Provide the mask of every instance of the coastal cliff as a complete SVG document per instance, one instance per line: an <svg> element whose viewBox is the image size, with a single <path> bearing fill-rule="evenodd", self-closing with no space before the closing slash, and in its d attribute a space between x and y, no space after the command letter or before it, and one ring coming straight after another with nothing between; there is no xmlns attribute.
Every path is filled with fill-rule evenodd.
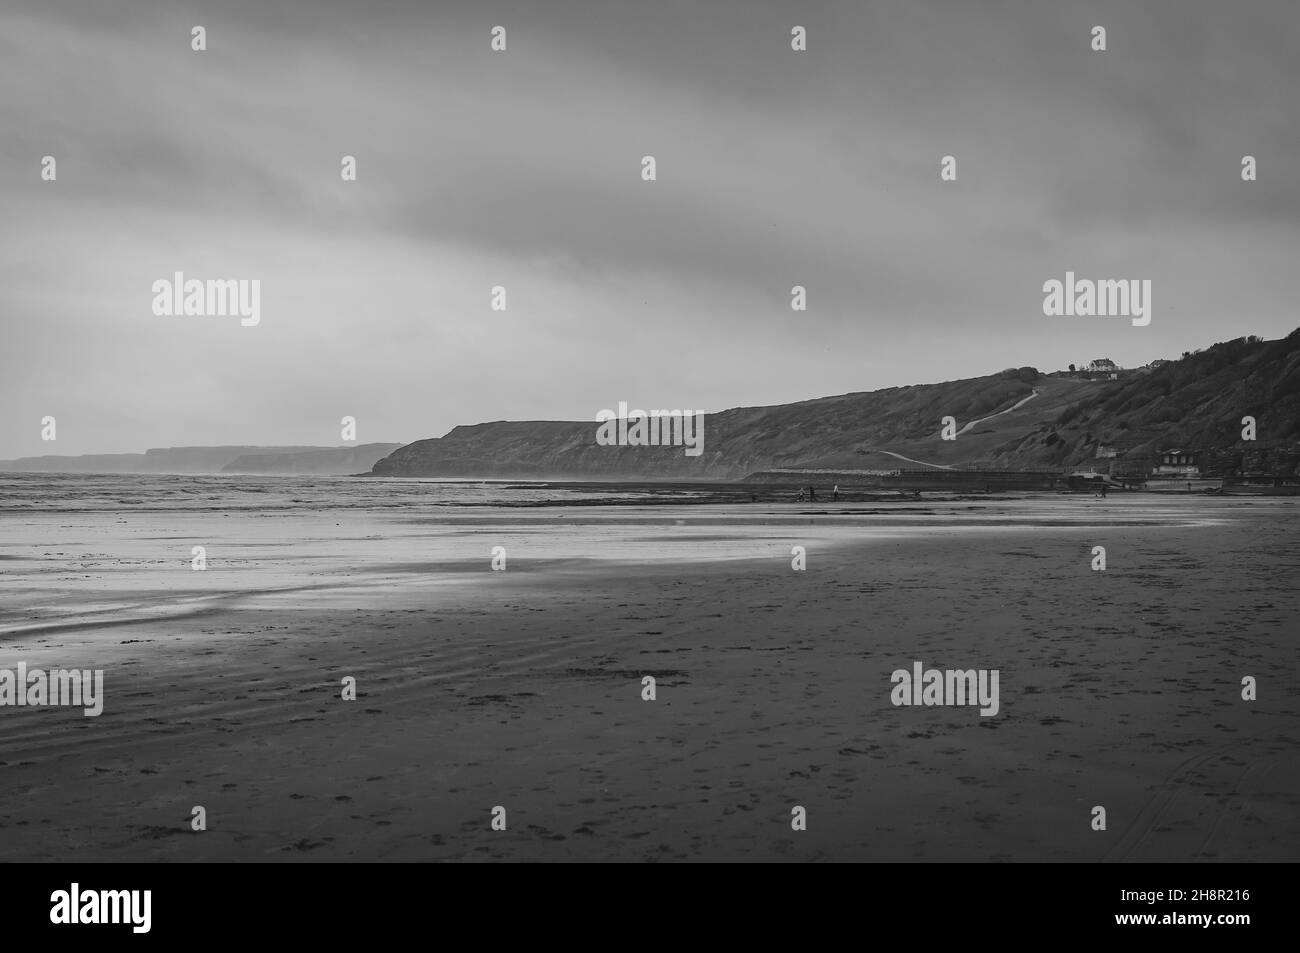
<svg viewBox="0 0 1300 953"><path fill-rule="evenodd" d="M1174 360L1116 372L1064 371L1047 374L1025 367L967 380L889 388L766 407L735 408L705 415L701 454L687 455L682 446L602 446L596 442L596 421L501 421L456 427L444 436L412 442L375 463L373 475L493 479L580 479L717 480L742 478L757 471L800 467L855 470L976 465L1009 469L1059 468L1088 464L1097 459L1147 457L1171 446L1257 448L1300 443L1300 332L1276 341L1240 338ZM1256 442L1242 442L1242 417L1257 418ZM956 419L957 439L943 440L943 417Z"/></svg>

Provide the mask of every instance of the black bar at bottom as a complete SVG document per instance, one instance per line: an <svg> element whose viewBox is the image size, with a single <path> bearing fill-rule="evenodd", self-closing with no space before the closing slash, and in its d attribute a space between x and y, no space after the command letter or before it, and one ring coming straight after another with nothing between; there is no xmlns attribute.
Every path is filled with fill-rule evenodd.
<svg viewBox="0 0 1300 953"><path fill-rule="evenodd" d="M724 930L733 941L749 935L770 943L783 936L801 938L804 945L830 944L836 934L950 944L1009 938L1116 938L1181 944L1198 938L1224 945L1287 931L1293 865L837 864L794 867L783 865L690 865L609 871L579 864L540 872L519 864L493 870L486 865L349 864L243 865L16 864L0 866L6 940L105 940L129 943L282 939L294 943L378 938L425 930L434 942L494 941L515 933L546 943L574 930L602 946L634 940L686 943L695 927Z"/></svg>

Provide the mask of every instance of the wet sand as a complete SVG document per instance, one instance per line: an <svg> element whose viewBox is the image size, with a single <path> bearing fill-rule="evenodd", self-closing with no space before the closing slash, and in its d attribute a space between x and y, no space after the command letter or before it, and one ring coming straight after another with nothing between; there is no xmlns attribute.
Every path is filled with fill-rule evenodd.
<svg viewBox="0 0 1300 953"><path fill-rule="evenodd" d="M0 708L0 859L23 860L1288 860L1300 854L1300 691L1295 684L1300 588L1296 501L1043 497L887 506L790 505L420 513L33 515L5 519L0 586L0 666L104 668L106 707L98 719L69 708ZM927 667L1000 670L1000 714L986 719L973 707L893 707L889 674L920 659ZM1240 700L1241 676L1259 679L1259 700ZM190 571L191 545L207 547L208 570ZM207 831L190 831L192 806L207 809ZM792 806L807 808L807 831L790 830ZM340 700L340 679L357 678L358 700ZM1107 571L1091 571L1093 545L1107 547ZM807 571L791 570L791 546L807 548ZM507 571L491 571L491 547L506 547ZM1092 806L1107 808L1108 830L1090 829ZM495 805L507 808L507 831L489 828ZM657 678L657 700L642 701L642 676Z"/></svg>

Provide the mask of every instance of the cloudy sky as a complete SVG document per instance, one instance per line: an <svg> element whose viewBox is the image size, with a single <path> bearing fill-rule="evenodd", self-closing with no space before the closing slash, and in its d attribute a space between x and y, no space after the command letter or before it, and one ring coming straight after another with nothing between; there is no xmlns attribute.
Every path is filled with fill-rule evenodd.
<svg viewBox="0 0 1300 953"><path fill-rule="evenodd" d="M500 419L587 419L617 403L713 410L978 375L1025 363L1049 370L1103 355L1129 366L1249 333L1279 338L1298 326L1296 286L1300 228L1300 3L1279 2L1026 2L619 0L505 2L5 0L0 26L0 455L134 451L177 444L339 444L339 417L355 415L361 442L419 440L461 424ZM1042 283L1070 269L1082 277L1151 279L1152 324L1138 329L1122 318L1044 317ZM154 316L152 283L180 271L191 277L260 279L261 324L243 328L237 318ZM1259 182L1240 181L1242 155L1257 156ZM508 312L489 310L491 286L507 287ZM42 416L58 418L58 443L40 441ZM939 181L942 155L957 157L957 182ZM790 311L793 284L808 287L808 311ZM792 25L807 27L808 52L790 51ZM340 181L342 155L357 156L357 182ZM1092 25L1107 27L1108 51L1090 51ZM640 158L656 156L658 181L642 182ZM57 182L40 180L42 156L57 158ZM190 50L193 25L207 28L207 52ZM490 30L506 27L507 51L490 51Z"/></svg>

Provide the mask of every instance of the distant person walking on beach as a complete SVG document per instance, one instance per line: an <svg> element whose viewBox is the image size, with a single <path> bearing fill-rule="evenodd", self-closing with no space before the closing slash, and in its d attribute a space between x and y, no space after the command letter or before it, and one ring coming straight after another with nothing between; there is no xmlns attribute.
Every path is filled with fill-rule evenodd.
<svg viewBox="0 0 1300 953"><path fill-rule="evenodd" d="M808 489L809 495L809 500L814 503L816 500L814 487L810 485Z"/></svg>
<svg viewBox="0 0 1300 953"><path fill-rule="evenodd" d="M1102 499L1106 499L1107 495L1107 486L1105 482L1102 482L1100 486L1100 495Z"/></svg>
<svg viewBox="0 0 1300 953"><path fill-rule="evenodd" d="M839 498L839 490L838 485L834 485L833 490L833 500L838 502Z"/></svg>

